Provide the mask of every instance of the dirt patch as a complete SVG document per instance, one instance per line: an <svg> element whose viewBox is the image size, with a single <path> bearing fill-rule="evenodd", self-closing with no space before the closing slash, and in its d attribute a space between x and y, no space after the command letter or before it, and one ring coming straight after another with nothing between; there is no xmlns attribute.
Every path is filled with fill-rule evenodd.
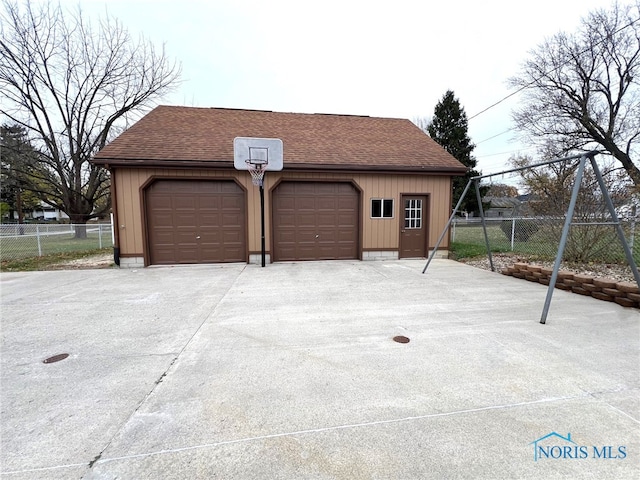
<svg viewBox="0 0 640 480"><path fill-rule="evenodd" d="M111 268L115 266L112 253L106 253L108 254L103 254L88 256L83 258L71 260L50 265L45 269L50 270L97 269Z"/></svg>

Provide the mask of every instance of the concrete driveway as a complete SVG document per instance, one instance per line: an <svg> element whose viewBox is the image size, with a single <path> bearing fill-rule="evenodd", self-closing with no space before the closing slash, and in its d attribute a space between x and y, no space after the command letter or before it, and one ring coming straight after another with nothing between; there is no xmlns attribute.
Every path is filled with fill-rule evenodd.
<svg viewBox="0 0 640 480"><path fill-rule="evenodd" d="M538 324L547 288L446 260L435 260L422 276L423 261L280 263L262 267L244 264L111 270L4 273L0 276L2 309L1 370L1 479L392 479L637 478L640 462L640 312L564 291L555 291L546 326ZM50 364L42 361L63 352L69 357ZM399 334L411 340L403 344L391 340Z"/></svg>

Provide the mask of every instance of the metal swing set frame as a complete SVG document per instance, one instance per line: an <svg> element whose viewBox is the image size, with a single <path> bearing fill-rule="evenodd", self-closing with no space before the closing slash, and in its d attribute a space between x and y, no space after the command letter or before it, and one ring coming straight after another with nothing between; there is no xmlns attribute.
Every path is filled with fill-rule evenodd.
<svg viewBox="0 0 640 480"><path fill-rule="evenodd" d="M479 186L480 180L515 172L579 159L579 163L575 181L563 228L551 278L549 282L547 293L540 321L541 324L545 324L556 283L561 262L572 222L576 204L582 181L587 160L589 160L595 175L606 205L612 220L609 224L614 225L618 236L625 253L626 259L632 270L636 282L640 288L640 276L630 248L623 231L612 201L600 171L595 160L596 150L579 155L576 155L503 171L496 173L471 177L465 188L446 225L435 245L422 272L424 274L434 257L452 222L472 184L474 185L481 218L482 225L491 271L495 271L486 227L486 223L481 198Z"/></svg>

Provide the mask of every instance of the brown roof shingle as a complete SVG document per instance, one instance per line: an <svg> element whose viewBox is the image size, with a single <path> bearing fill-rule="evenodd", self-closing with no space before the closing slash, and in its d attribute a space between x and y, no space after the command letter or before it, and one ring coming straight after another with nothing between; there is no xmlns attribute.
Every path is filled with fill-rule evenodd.
<svg viewBox="0 0 640 480"><path fill-rule="evenodd" d="M284 143L284 168L314 169L403 170L460 174L465 172L466 168L409 120L343 115L284 113L263 111L167 106L158 106L95 155L93 162L99 165L141 165L192 166L202 165L233 168L233 138L240 137L280 138Z"/></svg>

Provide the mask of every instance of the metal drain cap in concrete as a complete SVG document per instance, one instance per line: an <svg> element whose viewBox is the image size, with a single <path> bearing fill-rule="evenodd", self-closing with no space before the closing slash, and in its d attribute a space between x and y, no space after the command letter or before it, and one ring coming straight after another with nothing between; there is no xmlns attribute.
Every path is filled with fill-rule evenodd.
<svg viewBox="0 0 640 480"><path fill-rule="evenodd" d="M398 343L409 343L410 341L410 339L408 337L404 336L395 336L394 338L393 336L393 341L397 342Z"/></svg>
<svg viewBox="0 0 640 480"><path fill-rule="evenodd" d="M61 354L57 354L42 361L46 364L58 362L67 358L70 355L67 353L63 353Z"/></svg>

